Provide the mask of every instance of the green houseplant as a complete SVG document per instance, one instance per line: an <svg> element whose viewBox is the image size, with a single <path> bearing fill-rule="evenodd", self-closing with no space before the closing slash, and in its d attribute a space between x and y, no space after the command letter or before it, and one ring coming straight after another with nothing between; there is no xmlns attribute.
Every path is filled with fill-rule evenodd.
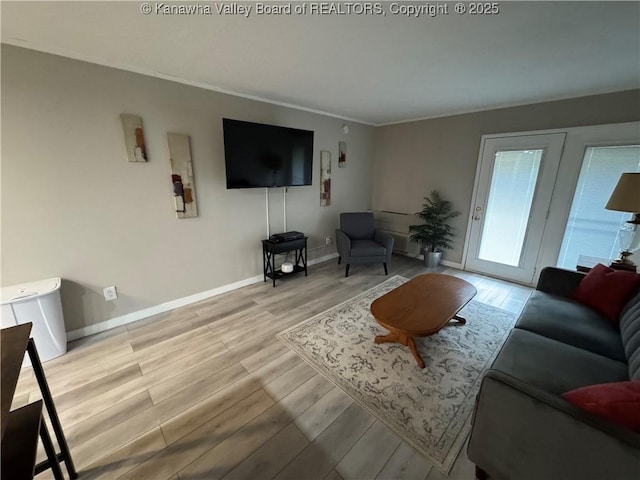
<svg viewBox="0 0 640 480"><path fill-rule="evenodd" d="M423 224L413 225L409 225L410 239L420 244L423 250L425 266L430 267L435 267L439 264L443 250L452 248L452 241L453 235L452 228L448 221L458 216L460 212L454 210L451 202L442 198L440 194L437 190L432 190L429 197L424 197L424 203L421 211L414 214L425 222Z"/></svg>

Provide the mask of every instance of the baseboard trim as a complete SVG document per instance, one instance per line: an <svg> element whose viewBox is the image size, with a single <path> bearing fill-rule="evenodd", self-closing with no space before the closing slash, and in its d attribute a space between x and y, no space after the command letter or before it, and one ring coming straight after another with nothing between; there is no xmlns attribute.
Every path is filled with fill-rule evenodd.
<svg viewBox="0 0 640 480"><path fill-rule="evenodd" d="M462 263L458 263L442 259L441 258L440 265L461 270L464 270ZM419 256L413 257L423 260L425 256L421 255L417 255Z"/></svg>
<svg viewBox="0 0 640 480"><path fill-rule="evenodd" d="M441 260L441 265L452 268L463 270L463 265L460 263L453 262L445 260Z"/></svg>
<svg viewBox="0 0 640 480"><path fill-rule="evenodd" d="M117 317L91 325L70 331L66 332L67 341L71 341L105 331L172 310L208 299L212 297L263 281L263 274L252 277L206 291L198 293L164 303ZM313 260L308 261L308 266L310 266L327 261L338 256L336 252Z"/></svg>

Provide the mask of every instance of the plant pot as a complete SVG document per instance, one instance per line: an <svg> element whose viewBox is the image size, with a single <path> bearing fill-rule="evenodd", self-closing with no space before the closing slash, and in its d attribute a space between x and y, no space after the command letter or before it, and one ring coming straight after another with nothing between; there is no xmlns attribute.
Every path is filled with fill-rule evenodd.
<svg viewBox="0 0 640 480"><path fill-rule="evenodd" d="M424 266L428 268L435 268L439 265L442 256L442 252L434 252L423 250L424 260Z"/></svg>

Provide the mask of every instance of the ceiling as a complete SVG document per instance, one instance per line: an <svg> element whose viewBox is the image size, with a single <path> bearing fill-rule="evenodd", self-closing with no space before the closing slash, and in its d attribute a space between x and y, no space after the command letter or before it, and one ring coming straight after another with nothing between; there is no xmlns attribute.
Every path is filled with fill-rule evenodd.
<svg viewBox="0 0 640 480"><path fill-rule="evenodd" d="M391 11L391 2L381 2L384 15L337 14L257 15L255 2L226 2L227 7L252 5L250 16L217 13L220 2L199 2L200 15L168 15L156 10L157 6L173 4L151 1L152 14L141 14L141 2L1 2L2 42L177 81L214 90L318 112L375 125L379 125L601 93L640 88L640 2L500 2L498 15L458 15L450 2L448 15L411 17ZM401 6L426 4L422 2L397 2ZM346 12L347 3L339 7Z"/></svg>

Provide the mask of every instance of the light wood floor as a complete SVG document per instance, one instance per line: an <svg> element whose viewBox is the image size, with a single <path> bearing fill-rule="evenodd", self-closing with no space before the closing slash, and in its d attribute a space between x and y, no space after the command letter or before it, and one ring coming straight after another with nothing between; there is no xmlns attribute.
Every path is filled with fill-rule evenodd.
<svg viewBox="0 0 640 480"><path fill-rule="evenodd" d="M311 267L307 278L298 274L279 282L276 288L262 282L190 306L71 343L67 354L44 364L45 370L76 465L82 479L320 479L442 479L447 478L400 438L315 371L273 336L277 333L331 307L385 280L382 265L352 266L349 278L344 278L344 269L335 260ZM530 293L530 288L441 267L440 272L456 275L473 283L479 291L475 299L519 314ZM38 398L37 387L30 369L23 369L14 401L14 408ZM426 271L419 260L394 255L389 272L410 278ZM449 477L456 479L473 479L473 468L463 448ZM36 478L51 478L50 472L44 472Z"/></svg>

